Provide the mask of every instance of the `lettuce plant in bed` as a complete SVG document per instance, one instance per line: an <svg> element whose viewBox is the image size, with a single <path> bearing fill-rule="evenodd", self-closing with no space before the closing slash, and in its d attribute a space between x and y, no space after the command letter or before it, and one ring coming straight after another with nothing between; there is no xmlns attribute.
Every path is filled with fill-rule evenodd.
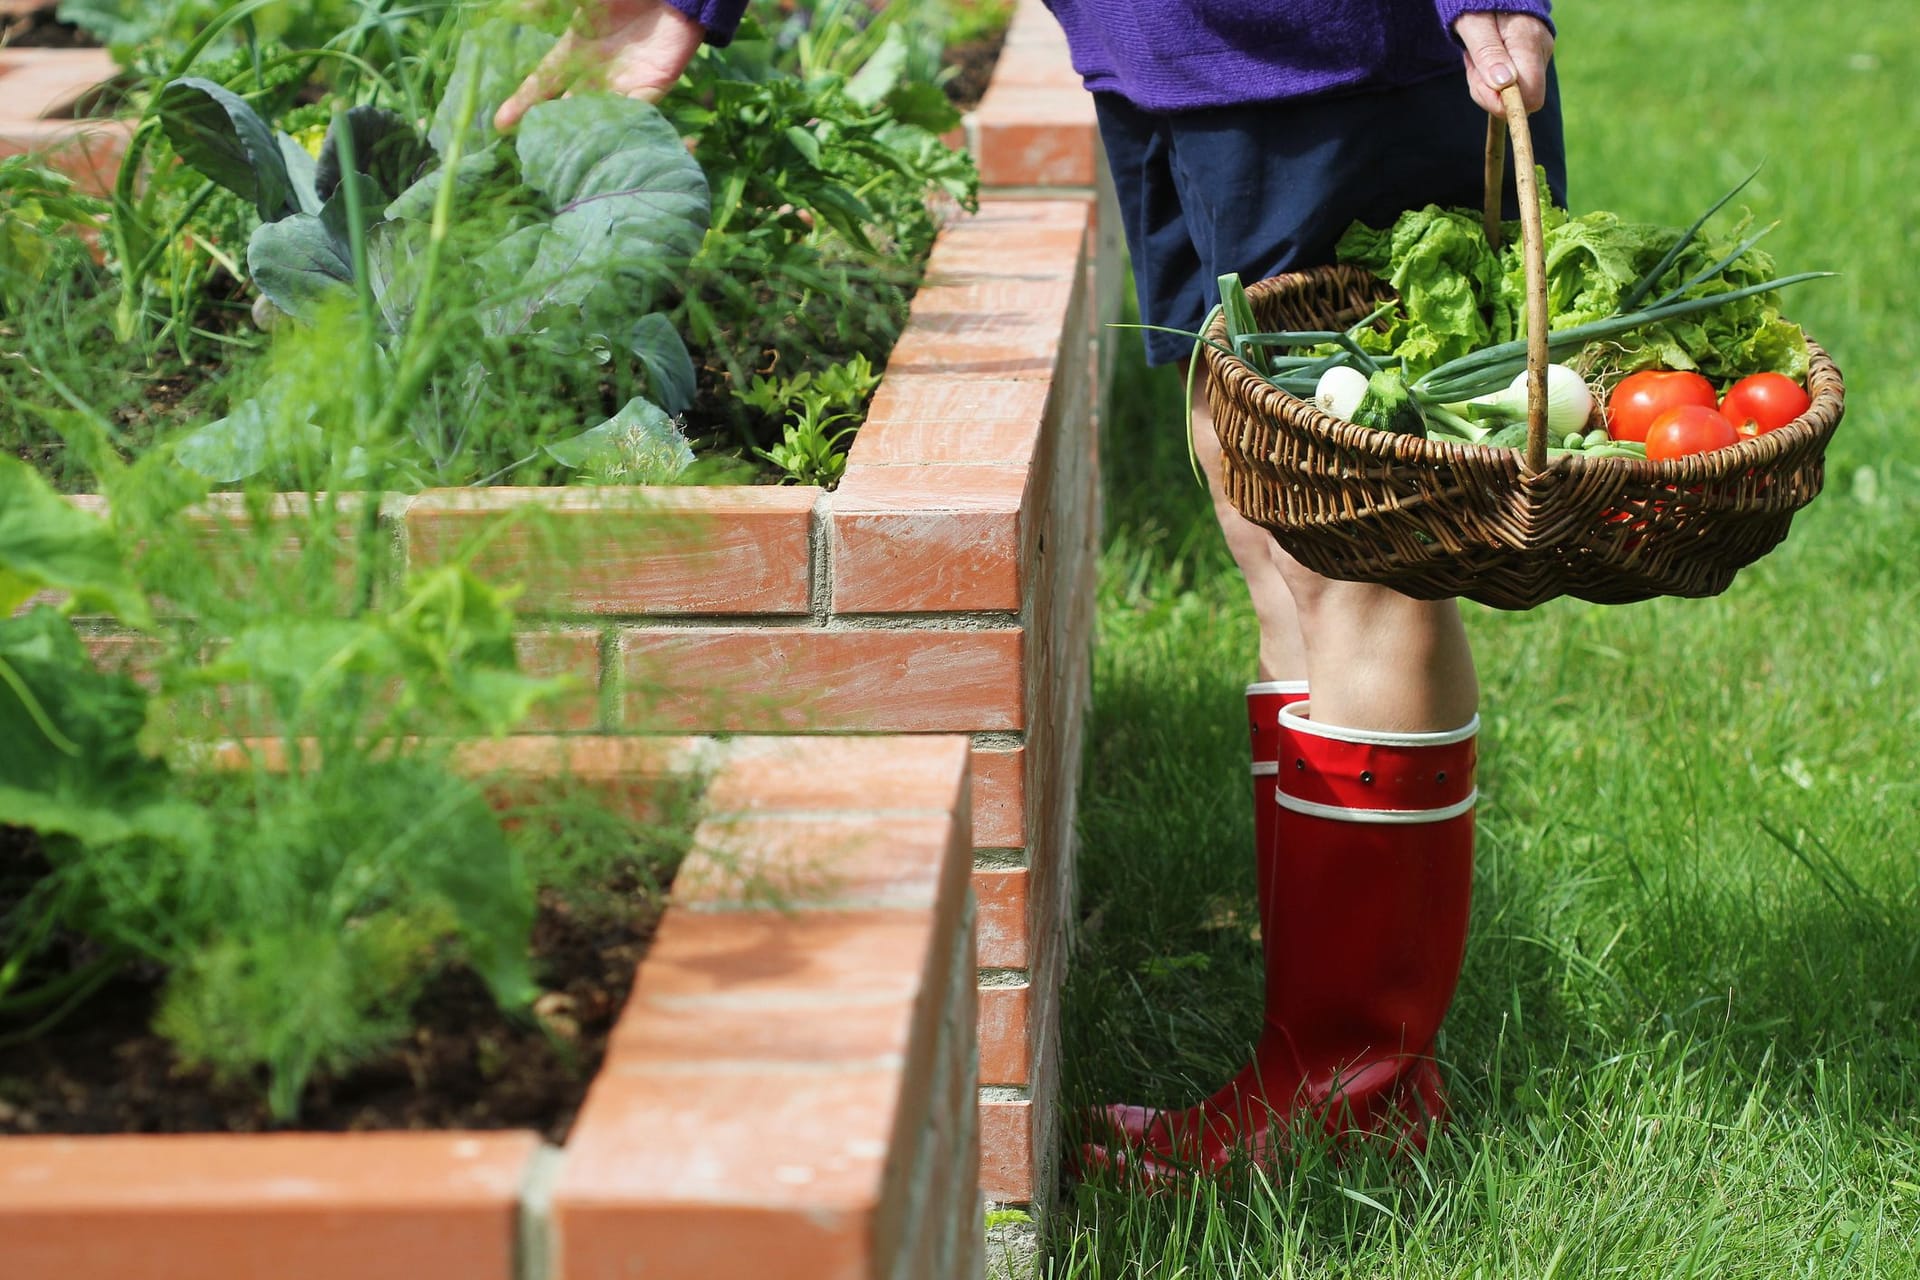
<svg viewBox="0 0 1920 1280"><path fill-rule="evenodd" d="M286 341L328 346L346 385L322 386L280 367L221 420L177 443L178 460L218 483L300 471L302 461L325 456L338 480L400 488L509 478L528 483L576 475L633 480L670 478L692 459L674 416L688 408L693 390L692 360L660 304L707 230L707 179L670 124L649 104L590 93L537 106L512 140L492 135L490 114L546 40L535 33L491 25L468 34L442 101L424 133L394 112L369 105L336 111L317 157L269 125L242 98L212 81L186 77L165 87L156 109L175 151L201 174L255 204L261 221L246 249L247 269L271 316L289 321ZM619 396L611 412L580 418L611 386Z"/></svg>

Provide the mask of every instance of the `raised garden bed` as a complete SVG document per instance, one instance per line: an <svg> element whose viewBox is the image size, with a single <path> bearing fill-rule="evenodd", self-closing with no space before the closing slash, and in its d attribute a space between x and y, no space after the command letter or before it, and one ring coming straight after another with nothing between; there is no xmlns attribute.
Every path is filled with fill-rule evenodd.
<svg viewBox="0 0 1920 1280"><path fill-rule="evenodd" d="M1051 1186L1056 998L1065 963L1080 725L1087 691L1097 513L1095 470L1100 322L1118 313L1118 221L1094 197L1099 173L1090 104L1071 73L1059 33L1037 0L1020 5L994 83L967 125L983 166L1013 187L946 231L836 491L812 487L608 490L550 489L443 490L387 501L383 519L414 564L432 563L502 516L534 508L568 529L550 542L507 531L493 547L494 567L530 587L520 606L540 616L520 645L534 670L579 673L589 690L544 726L569 731L967 734L972 739L974 886L979 900L982 1186L995 1202L1031 1203ZM1044 154L1025 145L1014 126L1034 93L1072 140Z"/></svg>
<svg viewBox="0 0 1920 1280"><path fill-rule="evenodd" d="M527 1131L492 1132L0 1137L0 1220L8 1280L249 1277L462 1280L747 1274L868 1276L973 1274L980 1266L979 1196L975 1186L974 1029L966 745L956 738L845 739L806 748L754 738L715 743L521 738L472 749L475 769L540 774L560 767L630 804L644 804L663 776L690 768L710 772L706 811L668 911L579 1118L562 1147Z"/></svg>

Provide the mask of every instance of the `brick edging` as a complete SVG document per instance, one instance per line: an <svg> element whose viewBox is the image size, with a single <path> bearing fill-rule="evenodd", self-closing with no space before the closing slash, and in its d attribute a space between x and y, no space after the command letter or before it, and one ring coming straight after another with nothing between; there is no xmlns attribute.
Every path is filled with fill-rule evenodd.
<svg viewBox="0 0 1920 1280"><path fill-rule="evenodd" d="M677 769L713 769L708 808L666 917L568 1144L555 1150L528 1132L132 1136L0 1138L0 1223L9 1280L246 1280L271 1273L278 1280L581 1280L633 1270L675 1279L731 1274L891 1276L969 1274L979 1258L970 866L965 738L739 741L729 745L573 738L479 744L467 756L474 768L543 773L560 767L610 788L646 788ZM739 894L741 857L787 890L777 908Z"/></svg>

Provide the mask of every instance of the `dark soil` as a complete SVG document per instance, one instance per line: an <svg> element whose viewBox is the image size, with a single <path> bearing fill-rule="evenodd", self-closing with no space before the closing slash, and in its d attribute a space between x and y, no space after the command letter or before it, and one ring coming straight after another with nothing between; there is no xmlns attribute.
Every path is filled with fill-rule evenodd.
<svg viewBox="0 0 1920 1280"><path fill-rule="evenodd" d="M970 110L978 105L986 90L1006 37L1006 30L1003 26L991 34L950 47L944 52L943 65L958 69L944 86L950 101L962 111Z"/></svg>
<svg viewBox="0 0 1920 1280"><path fill-rule="evenodd" d="M549 994L536 1004L546 1029L502 1014L475 973L459 967L436 978L415 1003L416 1028L411 1038L382 1058L339 1076L318 1076L308 1085L297 1122L278 1125L266 1110L263 1084L223 1083L180 1063L169 1044L149 1030L159 988L159 974L128 974L114 981L50 1032L28 1043L0 1047L0 1134L167 1133L534 1128L556 1143L563 1140L605 1053L606 1042L659 920L661 893L634 894L635 882L608 884L607 889L633 898L640 909L610 921L578 914L553 894L543 893L533 938L537 969ZM0 831L0 865L19 862Z"/></svg>
<svg viewBox="0 0 1920 1280"><path fill-rule="evenodd" d="M19 6L0 5L0 46L67 49L96 47L99 42L77 27L62 23L56 19L52 5L32 13L17 16L13 10Z"/></svg>

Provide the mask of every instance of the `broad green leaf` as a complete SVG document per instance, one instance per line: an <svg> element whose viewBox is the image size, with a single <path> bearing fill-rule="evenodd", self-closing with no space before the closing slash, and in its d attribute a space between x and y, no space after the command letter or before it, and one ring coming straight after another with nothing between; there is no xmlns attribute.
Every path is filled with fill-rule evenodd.
<svg viewBox="0 0 1920 1280"><path fill-rule="evenodd" d="M502 20L492 20L477 25L463 36L455 60L455 70L448 82L429 129L430 144L444 158L456 136L462 139L463 151L470 153L485 147L497 137L492 121L499 107L554 46L556 38L534 29ZM460 114L470 84L475 84L475 111L462 131Z"/></svg>
<svg viewBox="0 0 1920 1280"><path fill-rule="evenodd" d="M165 766L142 755L137 742L147 716L148 694L130 679L98 670L69 622L45 607L0 621L0 826L14 825L72 834L115 831L124 811L159 799Z"/></svg>
<svg viewBox="0 0 1920 1280"><path fill-rule="evenodd" d="M784 135L788 141L810 165L816 168L820 167L822 156L821 144L816 136L808 129L795 125L784 130Z"/></svg>
<svg viewBox="0 0 1920 1280"><path fill-rule="evenodd" d="M215 483L235 483L317 452L323 445L319 428L280 399L270 382L261 397L244 400L226 417L202 427L177 440L173 446L174 458L182 468Z"/></svg>
<svg viewBox="0 0 1920 1280"><path fill-rule="evenodd" d="M546 446L546 453L557 463L580 470L601 482L634 484L655 483L673 478L693 462L693 454L684 434L661 408L642 398L635 397L612 418L578 435Z"/></svg>
<svg viewBox="0 0 1920 1280"><path fill-rule="evenodd" d="M393 202L415 182L420 170L433 154L427 142L397 113L371 106L355 106L344 117L352 147L355 169L370 179L375 196L370 213ZM336 124L329 129L315 167L315 189L322 201L331 200L342 180L342 156Z"/></svg>
<svg viewBox="0 0 1920 1280"><path fill-rule="evenodd" d="M242 629L225 649L196 672L196 681L216 685L251 684L267 692L281 714L290 716L331 694L345 678L371 674L398 673L398 664L392 639L379 618L349 619L312 617L270 619Z"/></svg>
<svg viewBox="0 0 1920 1280"><path fill-rule="evenodd" d="M317 161L297 140L283 133L276 135L300 213L319 214L324 202L316 189Z"/></svg>
<svg viewBox="0 0 1920 1280"><path fill-rule="evenodd" d="M498 171L504 158L502 149L496 145L463 154L453 171L454 206L457 210L470 203L476 194ZM425 221L431 218L446 171L442 168L424 174L399 193L386 208L386 218Z"/></svg>
<svg viewBox="0 0 1920 1280"><path fill-rule="evenodd" d="M862 107L871 108L893 93L900 84L910 53L908 41L901 27L896 23L888 29L880 46L845 85L846 96Z"/></svg>
<svg viewBox="0 0 1920 1280"><path fill-rule="evenodd" d="M483 977L497 1002L509 1009L522 1009L538 995L527 950L537 905L516 851L478 785L436 772L419 787L424 807L431 807L435 821L429 829L419 831L406 863L408 877L419 888L442 899L453 912L472 967ZM414 762L402 760L395 767L421 767Z"/></svg>
<svg viewBox="0 0 1920 1280"><path fill-rule="evenodd" d="M706 177L670 123L652 105L606 94L590 94L538 105L528 112L519 132L518 151L526 183L547 198L555 213L531 272L547 303L578 303L618 275L661 271L686 260L698 249L710 214Z"/></svg>
<svg viewBox="0 0 1920 1280"><path fill-rule="evenodd" d="M134 626L148 623L148 605L127 565L125 550L107 522L68 503L27 463L0 451L0 619L9 616L37 591L51 589L70 593L75 609L105 610Z"/></svg>
<svg viewBox="0 0 1920 1280"><path fill-rule="evenodd" d="M248 246L248 271L257 287L282 311L310 323L324 305L349 293L353 278L349 247L329 224L327 210L318 215L298 213L275 222L262 223L254 232Z"/></svg>
<svg viewBox="0 0 1920 1280"><path fill-rule="evenodd" d="M864 253L878 252L866 232L866 224L875 220L875 216L868 206L849 190L830 181L818 186L812 191L815 213L837 232Z"/></svg>
<svg viewBox="0 0 1920 1280"><path fill-rule="evenodd" d="M629 340L630 348L646 370L650 398L668 413L677 415L686 411L692 403L696 388L696 371L682 337L665 314L656 312L641 317L633 324Z"/></svg>
<svg viewBox="0 0 1920 1280"><path fill-rule="evenodd" d="M424 256L421 252L422 228L403 222L388 221L371 228L367 240L367 262L372 292L388 330L396 334L405 331L415 309L424 270Z"/></svg>
<svg viewBox="0 0 1920 1280"><path fill-rule="evenodd" d="M490 293L507 296L500 305L483 309L481 313L482 327L489 337L526 332L545 300L543 291L537 288L528 289L525 284L546 238L547 227L535 224L520 228L494 244L474 261L474 268Z"/></svg>
<svg viewBox="0 0 1920 1280"><path fill-rule="evenodd" d="M899 85L885 96L885 105L898 123L923 129L932 134L938 135L960 126L961 114L943 89L934 84L918 81Z"/></svg>
<svg viewBox="0 0 1920 1280"><path fill-rule="evenodd" d="M164 131L180 157L200 173L255 204L261 218L268 223L298 211L301 205L281 147L273 130L242 98L212 81L191 77L169 82L162 91L155 107Z"/></svg>

